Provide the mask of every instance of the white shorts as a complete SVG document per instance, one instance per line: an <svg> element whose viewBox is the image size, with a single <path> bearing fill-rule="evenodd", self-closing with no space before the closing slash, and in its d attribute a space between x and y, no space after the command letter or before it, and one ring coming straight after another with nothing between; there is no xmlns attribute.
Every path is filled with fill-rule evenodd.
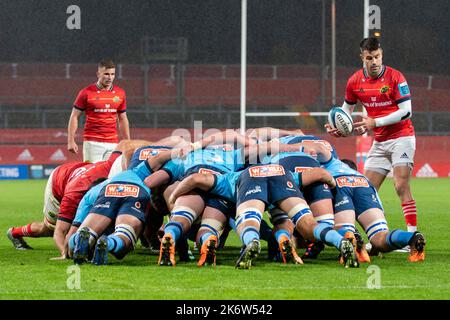
<svg viewBox="0 0 450 320"><path fill-rule="evenodd" d="M52 185L53 171L50 175L47 182L44 194L44 205L43 209L44 219L44 223L50 230L54 230L56 225L57 218L60 208L60 203L54 196L52 192Z"/></svg>
<svg viewBox="0 0 450 320"><path fill-rule="evenodd" d="M83 141L83 162L91 162L93 163L101 161L107 160L117 145L117 143L108 143L92 141Z"/></svg>
<svg viewBox="0 0 450 320"><path fill-rule="evenodd" d="M121 156L117 157L112 165L109 173L108 178L110 178L118 174L119 173L124 171L122 164L123 155L119 155Z"/></svg>
<svg viewBox="0 0 450 320"><path fill-rule="evenodd" d="M414 161L414 157L416 146L416 141L415 136L409 136L380 142L374 141L374 142L367 156L364 168L367 170L378 172L387 175L393 167L406 165L412 168Z"/></svg>

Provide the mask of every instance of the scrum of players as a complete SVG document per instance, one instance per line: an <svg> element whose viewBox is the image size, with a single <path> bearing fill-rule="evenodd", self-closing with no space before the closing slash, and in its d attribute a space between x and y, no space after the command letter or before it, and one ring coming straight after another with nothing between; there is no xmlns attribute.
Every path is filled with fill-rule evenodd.
<svg viewBox="0 0 450 320"><path fill-rule="evenodd" d="M318 258L326 246L336 247L341 265L352 268L370 262L371 256L410 246L409 262L423 261L425 257L425 239L421 232L409 232L398 229L389 230L382 205L377 192L367 178L356 170L356 166L351 160L340 160L334 147L327 141L315 136L305 134L300 130L289 131L271 128L249 129L245 136L231 129L219 132L192 143L178 136L171 136L155 142L140 140L122 140L107 160L95 163L68 163L57 167L49 178L45 189L44 220L9 229L6 234L15 248L21 250L31 249L24 237L52 237L60 254L56 259L72 259L77 264L90 262L96 265L107 265L110 254L117 259L122 259L136 247L138 241L152 252L159 252L158 265L163 266L175 266L177 261L191 261L195 258L188 246L189 239L195 242L199 251L198 266L215 265L230 232L235 232L243 245L234 265L240 269L249 269L261 252L261 240L267 241L268 258L283 263L303 264L303 260ZM356 226L357 221L371 243L367 251L362 237ZM270 222L263 218L266 211Z"/></svg>

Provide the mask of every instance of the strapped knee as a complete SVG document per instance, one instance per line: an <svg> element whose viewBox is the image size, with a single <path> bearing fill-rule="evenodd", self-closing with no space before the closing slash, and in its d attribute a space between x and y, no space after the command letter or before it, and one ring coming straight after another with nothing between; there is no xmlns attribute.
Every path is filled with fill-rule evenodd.
<svg viewBox="0 0 450 320"><path fill-rule="evenodd" d="M262 214L260 210L256 208L246 208L245 211L238 212L236 215L236 228L238 228L241 223L251 221L258 222L256 223L260 224L262 219Z"/></svg>
<svg viewBox="0 0 450 320"><path fill-rule="evenodd" d="M115 226L115 230L114 235L121 236L127 238L131 243L133 250L137 241L137 237L135 232L133 228L130 226L126 224L120 224Z"/></svg>
<svg viewBox="0 0 450 320"><path fill-rule="evenodd" d="M368 237L369 241L370 241L373 236L382 231L389 231L387 223L385 219L379 219L374 221L371 224L366 227L365 231Z"/></svg>
<svg viewBox="0 0 450 320"><path fill-rule="evenodd" d="M197 217L198 216L196 212L192 209L188 207L184 206L178 206L173 209L171 215L170 220L174 220L172 219L176 217L182 218L186 220L192 225L192 224Z"/></svg>
<svg viewBox="0 0 450 320"><path fill-rule="evenodd" d="M325 223L331 226L334 226L335 223L334 216L333 214L327 214L323 215L315 217L313 218L315 219L317 223Z"/></svg>
<svg viewBox="0 0 450 320"><path fill-rule="evenodd" d="M274 226L278 225L289 219L288 215L283 211L277 208L275 208L269 211L270 216L270 220Z"/></svg>
<svg viewBox="0 0 450 320"><path fill-rule="evenodd" d="M293 222L296 227L297 224L304 216L312 214L311 213L311 211L309 207L306 203L300 203L295 206L288 212L288 216Z"/></svg>

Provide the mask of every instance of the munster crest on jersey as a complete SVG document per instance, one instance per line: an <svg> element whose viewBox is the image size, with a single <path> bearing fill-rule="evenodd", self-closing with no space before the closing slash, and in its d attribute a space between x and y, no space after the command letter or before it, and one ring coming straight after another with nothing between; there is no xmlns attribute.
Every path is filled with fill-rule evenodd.
<svg viewBox="0 0 450 320"><path fill-rule="evenodd" d="M383 86L380 90L380 94L381 93L383 94L388 92L390 88L388 85Z"/></svg>
<svg viewBox="0 0 450 320"><path fill-rule="evenodd" d="M116 103L120 101L120 100L119 96L114 96L113 98L113 102Z"/></svg>

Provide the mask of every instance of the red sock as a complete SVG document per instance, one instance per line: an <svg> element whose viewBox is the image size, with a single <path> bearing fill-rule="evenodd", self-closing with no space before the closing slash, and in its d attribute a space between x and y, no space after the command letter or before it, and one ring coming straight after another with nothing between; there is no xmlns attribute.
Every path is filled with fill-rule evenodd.
<svg viewBox="0 0 450 320"><path fill-rule="evenodd" d="M31 230L31 223L27 225L20 227L13 227L12 231L12 235L14 238L23 237L34 237L34 235L32 231Z"/></svg>
<svg viewBox="0 0 450 320"><path fill-rule="evenodd" d="M415 199L401 204L402 208L405 219L408 229L408 231L412 232L417 230L417 212Z"/></svg>

